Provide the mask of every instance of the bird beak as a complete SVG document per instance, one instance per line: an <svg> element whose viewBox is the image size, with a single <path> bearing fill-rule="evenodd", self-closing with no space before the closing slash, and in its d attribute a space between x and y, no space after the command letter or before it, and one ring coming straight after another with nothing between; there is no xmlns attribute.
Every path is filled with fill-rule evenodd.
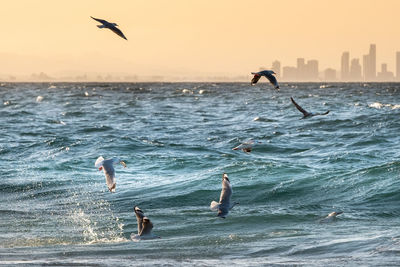
<svg viewBox="0 0 400 267"><path fill-rule="evenodd" d="M122 164L125 169L126 167L126 163L123 161L119 162Z"/></svg>
<svg viewBox="0 0 400 267"><path fill-rule="evenodd" d="M102 165L100 168L99 166L99 171L103 170L102 169Z"/></svg>

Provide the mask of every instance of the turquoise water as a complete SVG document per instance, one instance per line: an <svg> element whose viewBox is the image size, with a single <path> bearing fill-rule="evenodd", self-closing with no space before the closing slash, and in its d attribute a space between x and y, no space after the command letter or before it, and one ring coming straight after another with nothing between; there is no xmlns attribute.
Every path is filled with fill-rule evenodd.
<svg viewBox="0 0 400 267"><path fill-rule="evenodd" d="M400 261L400 84L306 84L282 84L279 93L264 82L252 87L245 83L191 83L81 84L77 83L53 84L2 84L0 88L0 166L2 170L0 185L0 264L36 266L47 265L101 265L259 265L270 264L319 266L324 265L397 265ZM228 173L233 189L233 200L240 202L225 219L216 218L216 213L209 210L210 201L219 199L222 172ZM103 174L93 166L98 156L108 157L118 156L127 163L127 168L116 166L116 193L109 193ZM138 230L133 209L137 204L154 223L154 231L161 239L136 242L130 241L130 235ZM302 115L290 102L291 96L308 111L319 112L330 110L330 115L301 120ZM258 141L250 154L231 150L235 146L251 138ZM319 223L328 213L339 210L345 212L331 223Z"/></svg>

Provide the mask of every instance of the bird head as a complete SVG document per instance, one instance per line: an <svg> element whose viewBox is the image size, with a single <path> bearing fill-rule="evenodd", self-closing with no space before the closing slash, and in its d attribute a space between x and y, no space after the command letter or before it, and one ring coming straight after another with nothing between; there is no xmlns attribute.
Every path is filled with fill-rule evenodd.
<svg viewBox="0 0 400 267"><path fill-rule="evenodd" d="M222 179L224 180L224 179L228 181L229 183L230 181L227 174L225 173L223 173L223 175Z"/></svg>

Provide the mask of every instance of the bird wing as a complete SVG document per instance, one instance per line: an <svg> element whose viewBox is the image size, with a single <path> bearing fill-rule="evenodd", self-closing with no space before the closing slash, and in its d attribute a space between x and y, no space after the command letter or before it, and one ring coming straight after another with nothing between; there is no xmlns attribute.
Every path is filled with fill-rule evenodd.
<svg viewBox="0 0 400 267"><path fill-rule="evenodd" d="M141 236L146 235L150 235L153 228L153 225L150 220L146 217L144 217L144 220L143 220L141 233L139 235Z"/></svg>
<svg viewBox="0 0 400 267"><path fill-rule="evenodd" d="M292 102L298 110L302 113L303 113L304 116L308 115L309 113L296 103L292 97L290 98Z"/></svg>
<svg viewBox="0 0 400 267"><path fill-rule="evenodd" d="M140 208L135 206L135 208L134 209L137 220L138 230L138 234L139 236L142 230L143 219L145 216L143 212Z"/></svg>
<svg viewBox="0 0 400 267"><path fill-rule="evenodd" d="M256 73L255 72L254 76L251 81L251 85L253 85L257 83L261 77L261 75L260 75Z"/></svg>
<svg viewBox="0 0 400 267"><path fill-rule="evenodd" d="M124 39L127 40L127 39L122 32L122 31L114 26L112 27L108 28L115 33Z"/></svg>
<svg viewBox="0 0 400 267"><path fill-rule="evenodd" d="M115 191L115 171L113 167L112 162L107 161L103 161L103 168L105 175L106 179L106 183L110 191Z"/></svg>
<svg viewBox="0 0 400 267"><path fill-rule="evenodd" d="M266 77L274 87L275 89L279 89L279 85L276 78L273 74L268 73L265 75Z"/></svg>
<svg viewBox="0 0 400 267"><path fill-rule="evenodd" d="M104 159L101 155L96 161L95 163L95 167L99 168L103 163Z"/></svg>
<svg viewBox="0 0 400 267"><path fill-rule="evenodd" d="M109 24L109 22L105 20L101 19L98 19L91 16L91 18L103 24Z"/></svg>

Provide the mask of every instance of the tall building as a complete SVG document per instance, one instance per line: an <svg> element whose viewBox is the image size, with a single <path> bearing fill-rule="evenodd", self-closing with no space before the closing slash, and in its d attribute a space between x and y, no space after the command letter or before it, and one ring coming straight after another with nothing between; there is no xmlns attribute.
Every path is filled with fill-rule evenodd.
<svg viewBox="0 0 400 267"><path fill-rule="evenodd" d="M384 62L381 66L381 72L378 72L377 76L377 80L382 81L393 81L394 77L394 76L393 72L389 72L387 69L387 64L385 63Z"/></svg>
<svg viewBox="0 0 400 267"><path fill-rule="evenodd" d="M327 81L336 81L336 70L331 68L327 68L324 72L324 80Z"/></svg>
<svg viewBox="0 0 400 267"><path fill-rule="evenodd" d="M343 81L345 81L349 80L350 68L350 63L349 52L343 52L341 59L341 80Z"/></svg>
<svg viewBox="0 0 400 267"><path fill-rule="evenodd" d="M350 71L349 76L349 80L354 81L361 81L362 79L361 64L360 66L359 59L357 58L355 58L351 60Z"/></svg>
<svg viewBox="0 0 400 267"><path fill-rule="evenodd" d="M292 81L297 80L297 71L296 67L288 66L284 66L282 70L283 72L283 80L288 81Z"/></svg>
<svg viewBox="0 0 400 267"><path fill-rule="evenodd" d="M279 61L275 60L272 64L272 68L271 68L276 74L277 78L280 78L281 76L281 63Z"/></svg>
<svg viewBox="0 0 400 267"><path fill-rule="evenodd" d="M375 44L371 44L370 47L369 54L363 56L363 72L364 80L367 81L372 81L376 79L376 46Z"/></svg>
<svg viewBox="0 0 400 267"><path fill-rule="evenodd" d="M306 78L306 68L305 59L303 58L297 58L297 79L300 80L305 80Z"/></svg>
<svg viewBox="0 0 400 267"><path fill-rule="evenodd" d="M396 80L399 81L400 81L400 51L396 52Z"/></svg>
<svg viewBox="0 0 400 267"><path fill-rule="evenodd" d="M317 60L309 60L307 61L306 70L306 76L307 80L318 80L319 72L318 66L319 64Z"/></svg>

